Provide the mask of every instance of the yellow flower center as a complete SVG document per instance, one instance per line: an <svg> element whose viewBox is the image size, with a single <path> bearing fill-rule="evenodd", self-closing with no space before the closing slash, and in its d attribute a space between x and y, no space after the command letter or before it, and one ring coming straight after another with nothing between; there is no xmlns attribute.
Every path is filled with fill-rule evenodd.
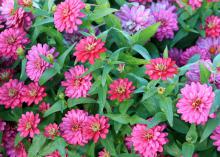
<svg viewBox="0 0 220 157"><path fill-rule="evenodd" d="M31 128L31 124L32 123L28 122L26 124L26 130L32 129Z"/></svg>
<svg viewBox="0 0 220 157"><path fill-rule="evenodd" d="M149 133L147 132L144 137L146 137L144 138L148 141L152 139L153 138L153 134L151 133Z"/></svg>
<svg viewBox="0 0 220 157"><path fill-rule="evenodd" d="M92 130L95 132L99 131L100 129L100 124L98 123L94 123L92 126Z"/></svg>
<svg viewBox="0 0 220 157"><path fill-rule="evenodd" d="M124 86L120 86L116 89L117 93L121 94L124 93L126 88Z"/></svg>
<svg viewBox="0 0 220 157"><path fill-rule="evenodd" d="M163 64L157 64L155 67L156 70L162 71L166 71L167 70L167 66Z"/></svg>
<svg viewBox="0 0 220 157"><path fill-rule="evenodd" d="M9 97L13 97L17 94L17 90L12 88L10 89L9 90L9 94L8 92Z"/></svg>
<svg viewBox="0 0 220 157"><path fill-rule="evenodd" d="M203 102L199 99L196 99L192 104L192 105L194 109L198 109L198 108L202 103Z"/></svg>
<svg viewBox="0 0 220 157"><path fill-rule="evenodd" d="M29 92L30 96L34 97L35 96L37 95L37 91L35 89L31 89Z"/></svg>
<svg viewBox="0 0 220 157"><path fill-rule="evenodd" d="M92 51L95 47L97 44L95 43L91 44L88 44L85 49L88 51Z"/></svg>

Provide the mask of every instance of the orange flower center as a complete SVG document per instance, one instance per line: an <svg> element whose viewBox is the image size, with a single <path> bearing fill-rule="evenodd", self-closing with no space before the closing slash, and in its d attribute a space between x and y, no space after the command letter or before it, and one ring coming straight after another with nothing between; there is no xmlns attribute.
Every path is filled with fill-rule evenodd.
<svg viewBox="0 0 220 157"><path fill-rule="evenodd" d="M12 37L14 36L9 36L7 39L7 43L11 45L15 43L16 42L16 38Z"/></svg>
<svg viewBox="0 0 220 157"><path fill-rule="evenodd" d="M10 89L9 90L9 94L8 92L9 97L13 97L17 94L17 90L12 88Z"/></svg>
<svg viewBox="0 0 220 157"><path fill-rule="evenodd" d="M126 89L124 86L120 86L116 89L117 93L121 94L124 93L125 93Z"/></svg>
<svg viewBox="0 0 220 157"><path fill-rule="evenodd" d="M163 64L157 64L155 67L156 70L162 71L166 71L167 70L167 66Z"/></svg>
<svg viewBox="0 0 220 157"><path fill-rule="evenodd" d="M31 123L29 122L27 122L25 127L27 131L28 130L31 129Z"/></svg>
<svg viewBox="0 0 220 157"><path fill-rule="evenodd" d="M153 138L153 134L148 132L149 133L144 134L146 135L144 136L147 141L151 140Z"/></svg>
<svg viewBox="0 0 220 157"><path fill-rule="evenodd" d="M217 50L215 46L211 46L213 47L210 47L209 52L211 54L215 54Z"/></svg>
<svg viewBox="0 0 220 157"><path fill-rule="evenodd" d="M95 43L91 43L93 44L88 44L85 49L88 51L92 51L95 47L97 44Z"/></svg>
<svg viewBox="0 0 220 157"><path fill-rule="evenodd" d="M198 108L202 103L203 102L199 99L196 99L192 104L192 105L194 109L198 109Z"/></svg>
<svg viewBox="0 0 220 157"><path fill-rule="evenodd" d="M100 124L98 123L94 123L92 126L92 130L95 132L99 131L100 129Z"/></svg>
<svg viewBox="0 0 220 157"><path fill-rule="evenodd" d="M78 124L74 124L72 128L72 131L78 131L80 127L80 125Z"/></svg>

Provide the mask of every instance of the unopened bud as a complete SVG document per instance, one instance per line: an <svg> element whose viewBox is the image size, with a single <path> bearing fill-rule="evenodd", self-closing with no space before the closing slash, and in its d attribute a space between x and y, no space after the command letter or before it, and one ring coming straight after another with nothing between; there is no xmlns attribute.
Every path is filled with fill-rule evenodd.
<svg viewBox="0 0 220 157"><path fill-rule="evenodd" d="M16 51L17 55L22 58L23 56L24 58L24 49L21 47L19 47Z"/></svg>
<svg viewBox="0 0 220 157"><path fill-rule="evenodd" d="M86 4L85 9L86 12L89 12L91 8L90 4Z"/></svg>
<svg viewBox="0 0 220 157"><path fill-rule="evenodd" d="M57 6L55 5L53 5L51 11L54 13L56 10Z"/></svg>
<svg viewBox="0 0 220 157"><path fill-rule="evenodd" d="M125 65L126 64L119 64L118 69L119 72L122 73L124 71Z"/></svg>
<svg viewBox="0 0 220 157"><path fill-rule="evenodd" d="M46 56L50 63L53 63L54 61L54 56L51 54L49 54Z"/></svg>
<svg viewBox="0 0 220 157"><path fill-rule="evenodd" d="M64 93L59 93L58 97L61 99L64 99L65 97Z"/></svg>
<svg viewBox="0 0 220 157"><path fill-rule="evenodd" d="M158 94L162 94L160 95L164 94L165 90L166 89L162 87L158 87L157 90Z"/></svg>

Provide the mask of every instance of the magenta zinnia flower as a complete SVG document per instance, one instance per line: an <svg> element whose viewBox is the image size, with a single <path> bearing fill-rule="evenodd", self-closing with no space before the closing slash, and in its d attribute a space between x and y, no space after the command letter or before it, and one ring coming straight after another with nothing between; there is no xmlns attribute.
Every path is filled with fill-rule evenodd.
<svg viewBox="0 0 220 157"><path fill-rule="evenodd" d="M52 64L45 61L41 56L42 55L46 57L50 60L53 60L58 54L59 53L55 52L55 48L50 48L47 44L41 45L42 44L39 44L32 46L31 50L28 51L28 55L26 56L27 60L26 68L27 76L32 80L36 82L38 82L44 71L49 68L52 67Z"/></svg>
<svg viewBox="0 0 220 157"><path fill-rule="evenodd" d="M207 17L206 20L206 28L205 26L206 36L209 37L219 37L220 35L220 17L212 15L212 16Z"/></svg>
<svg viewBox="0 0 220 157"><path fill-rule="evenodd" d="M174 61L175 61L177 66L181 66L180 62L180 58L182 53L182 50L181 49L173 48L169 50L169 57Z"/></svg>
<svg viewBox="0 0 220 157"><path fill-rule="evenodd" d="M63 116L62 122L60 125L61 134L64 139L70 144L76 145L80 145L82 146L88 143L88 139L85 133L85 128L87 124L88 114L88 113L82 110L75 109L77 110L71 109L73 110L68 111L64 118Z"/></svg>
<svg viewBox="0 0 220 157"><path fill-rule="evenodd" d="M20 29L9 28L9 29L4 30L0 35L0 57L11 58L15 60L19 57L18 56L16 52L18 48L22 48L25 49L25 47L30 41L26 36L26 32Z"/></svg>
<svg viewBox="0 0 220 157"><path fill-rule="evenodd" d="M120 102L125 101L123 100L128 99L132 96L131 95L134 91L135 87L134 87L132 82L127 79L128 78L122 79L121 78L116 80L111 84L110 85L110 90L108 92L110 101L111 100L116 100L116 99Z"/></svg>
<svg viewBox="0 0 220 157"><path fill-rule="evenodd" d="M217 128L215 129L210 137L213 141L214 139L213 145L216 146L218 151L220 151L220 126L217 126L219 127L215 127Z"/></svg>
<svg viewBox="0 0 220 157"><path fill-rule="evenodd" d="M68 33L73 33L73 32L78 30L78 26L82 24L82 22L81 18L85 16L81 11L85 6L84 2L83 2L80 0L64 0L66 1L62 2L58 5L54 14L54 21L55 27L56 27L58 31L63 32L61 31L65 31Z"/></svg>
<svg viewBox="0 0 220 157"><path fill-rule="evenodd" d="M16 107L22 107L22 98L21 91L24 85L21 81L20 83L17 79L12 79L10 80L9 81L9 82L3 84L0 88L0 104L4 105L6 109L7 108L12 108L12 109Z"/></svg>
<svg viewBox="0 0 220 157"><path fill-rule="evenodd" d="M130 34L136 33L138 31L146 28L151 25L155 23L155 20L152 14L151 13L150 9L146 9L143 5L133 6L131 8L127 5L123 5L120 9L116 14L120 19L122 24L123 29Z"/></svg>
<svg viewBox="0 0 220 157"><path fill-rule="evenodd" d="M43 98L47 96L46 92L45 91L45 87L42 87L38 85L39 84L35 82L35 83L33 82L28 85L24 86L24 89L23 87L21 94L22 92L22 101L27 103L27 104L29 107L32 103L37 104L41 101L43 100Z"/></svg>
<svg viewBox="0 0 220 157"><path fill-rule="evenodd" d="M105 149L104 149L98 153L98 157L111 157L110 153Z"/></svg>
<svg viewBox="0 0 220 157"><path fill-rule="evenodd" d="M199 40L197 42L197 46L202 49L204 49L210 53L211 55L215 55L219 53L220 53L220 37L216 38L206 37L208 38L199 38Z"/></svg>
<svg viewBox="0 0 220 157"><path fill-rule="evenodd" d="M77 51L72 55L76 56L76 60L79 61L81 61L83 63L87 61L89 61L90 64L94 64L95 60L96 59L100 58L100 54L105 52L106 50L106 48L104 46L105 43L100 39L97 39L93 36L89 36L85 38L80 40L78 44L77 43L75 50Z"/></svg>
<svg viewBox="0 0 220 157"><path fill-rule="evenodd" d="M108 120L109 119L103 116L99 116L101 115L97 114L94 116L89 116L87 122L85 130L87 131L85 131L86 133L86 137L87 135L89 139L93 139L95 143L97 143L99 138L105 139L107 134L108 134L110 125L109 126Z"/></svg>
<svg viewBox="0 0 220 157"><path fill-rule="evenodd" d="M192 57L197 54L200 55L200 59L206 60L210 59L210 54L204 49L202 49L197 46L193 46L185 50L182 54L180 58L180 62L182 66L183 65L187 64L187 63L191 57Z"/></svg>
<svg viewBox="0 0 220 157"><path fill-rule="evenodd" d="M216 94L212 91L212 87L205 84L203 85L198 82L196 83L194 83L194 82L189 85L190 84L186 84L184 88L181 89L181 97L176 105L178 114L182 114L181 119L185 121L190 123L194 123L197 125L201 124L205 124L208 119L209 115L209 112L213 102L215 95Z"/></svg>
<svg viewBox="0 0 220 157"><path fill-rule="evenodd" d="M39 106L39 111L43 113L49 109L50 108L50 104L48 103L42 102Z"/></svg>
<svg viewBox="0 0 220 157"><path fill-rule="evenodd" d="M33 138L35 134L39 134L40 132L41 131L37 128L39 123L40 123L39 114L34 115L34 113L32 112L27 112L24 114L22 114L21 118L19 120L18 125L18 129L16 129L20 132L20 136L23 137L27 137L28 135L32 138Z"/></svg>
<svg viewBox="0 0 220 157"><path fill-rule="evenodd" d="M155 18L156 22L160 22L160 25L158 29L156 34L156 38L160 41L161 41L164 39L172 39L174 36L174 32L178 30L178 20L177 13L174 11L176 10L175 6L170 5L168 1L161 1L163 2L152 3L151 7L151 11Z"/></svg>
<svg viewBox="0 0 220 157"><path fill-rule="evenodd" d="M69 97L71 98L75 98L86 97L88 95L88 91L89 91L92 85L91 81L92 79L91 73L83 77L80 76L85 73L88 69L86 67L85 69L83 65L79 65L74 67L70 69L69 70L69 71L64 73L64 74L66 81L63 81L61 82L62 86L66 88L65 90L65 94Z"/></svg>
<svg viewBox="0 0 220 157"><path fill-rule="evenodd" d="M165 125L158 125L154 127L149 129L146 124L138 124L134 126L134 127L131 134L131 140L133 144L134 148L134 150L138 152L140 154L145 157L152 157L157 156L157 153L162 152L163 152L163 145L165 145L168 141L167 137L168 133L163 132L166 127Z"/></svg>
<svg viewBox="0 0 220 157"><path fill-rule="evenodd" d="M60 135L59 128L59 126L55 123L51 124L51 123L45 127L44 130L44 136L48 138L54 139L55 137Z"/></svg>

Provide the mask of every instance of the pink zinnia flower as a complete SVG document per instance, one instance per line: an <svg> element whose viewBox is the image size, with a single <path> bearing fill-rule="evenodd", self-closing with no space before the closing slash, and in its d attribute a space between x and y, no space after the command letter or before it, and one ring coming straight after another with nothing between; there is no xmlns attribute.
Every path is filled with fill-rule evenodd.
<svg viewBox="0 0 220 157"><path fill-rule="evenodd" d="M123 79L119 78L121 79L118 79L114 81L113 80L113 84L112 82L109 87L110 87L110 90L108 92L110 101L111 100L116 100L116 99L120 102L125 101L123 100L128 99L132 96L131 95L134 91L135 87L134 87L132 82L127 79L128 78Z"/></svg>
<svg viewBox="0 0 220 157"><path fill-rule="evenodd" d="M0 69L0 84L4 83L8 81L13 78L14 70L10 69L2 68L4 69Z"/></svg>
<svg viewBox="0 0 220 157"><path fill-rule="evenodd" d="M39 106L39 111L43 113L49 109L50 108L50 104L48 103L42 102Z"/></svg>
<svg viewBox="0 0 220 157"><path fill-rule="evenodd" d="M174 60L173 62L170 58L157 58L155 59L151 59L149 64L146 65L146 74L149 75L151 80L159 80L157 79L167 80L169 78L173 78L175 74L179 73L176 65Z"/></svg>
<svg viewBox="0 0 220 157"><path fill-rule="evenodd" d="M87 124L88 114L88 113L82 110L75 109L77 110L71 109L73 110L68 111L64 118L63 117L62 122L60 125L61 134L64 139L70 144L76 145L80 145L82 146L86 144L87 144L89 139L85 136L85 128Z"/></svg>
<svg viewBox="0 0 220 157"><path fill-rule="evenodd" d="M58 150L55 151L50 154L45 156L46 157L61 157L61 156Z"/></svg>
<svg viewBox="0 0 220 157"><path fill-rule="evenodd" d="M127 136L126 138L125 136L125 145L129 152L130 150L131 152L133 144L132 141L132 137L131 136Z"/></svg>
<svg viewBox="0 0 220 157"><path fill-rule="evenodd" d="M188 2L188 6L189 5L193 8L191 9L196 9L201 7L202 5L202 0L189 0Z"/></svg>
<svg viewBox="0 0 220 157"><path fill-rule="evenodd" d="M218 151L220 151L220 126L217 126L219 127L215 127L217 128L215 129L210 137L213 141L214 139L213 145L216 146Z"/></svg>
<svg viewBox="0 0 220 157"><path fill-rule="evenodd" d="M58 5L54 14L54 21L55 27L56 27L58 31L63 32L61 31L65 31L68 33L73 33L73 31L77 31L78 30L78 26L82 24L82 22L81 18L85 16L81 11L85 6L85 3L80 0L64 0L66 1L62 2Z"/></svg>
<svg viewBox="0 0 220 157"><path fill-rule="evenodd" d="M105 149L104 149L98 153L98 157L111 157L109 152Z"/></svg>
<svg viewBox="0 0 220 157"><path fill-rule="evenodd" d="M44 128L44 133L45 137L49 138L54 139L55 137L60 135L59 130L59 128L57 124L55 123L51 124L51 123Z"/></svg>
<svg viewBox="0 0 220 157"><path fill-rule="evenodd" d="M176 105L178 114L182 114L181 119L185 121L190 123L194 123L197 125L201 124L205 124L208 119L209 115L209 112L213 102L215 95L216 94L212 91L212 87L205 84L203 85L198 82L196 83L194 83L194 82L189 85L190 84L186 84L184 88L181 89L181 97Z"/></svg>
<svg viewBox="0 0 220 157"><path fill-rule="evenodd" d="M0 104L2 104L6 107L4 108L12 108L12 109L16 107L22 107L22 100L21 91L24 85L21 81L20 83L17 79L12 79L10 80L9 81L9 82L3 84L0 88Z"/></svg>
<svg viewBox="0 0 220 157"><path fill-rule="evenodd" d="M87 123L85 127L86 136L88 136L89 139L93 139L95 143L97 143L99 138L105 139L107 134L108 134L110 125L109 126L108 120L109 122L109 119L103 116L101 116L98 114L94 115L96 116L90 116L88 117L88 121L85 123Z"/></svg>
<svg viewBox="0 0 220 157"><path fill-rule="evenodd" d="M32 80L36 82L38 82L44 71L49 68L52 67L52 64L45 61L41 56L42 55L46 57L50 60L53 60L58 54L59 53L55 52L55 48L50 48L47 44L41 45L43 44L39 44L32 46L31 50L28 51L28 55L26 56L27 60L26 68L27 76Z"/></svg>
<svg viewBox="0 0 220 157"><path fill-rule="evenodd" d="M220 18L217 16L212 15L212 16L207 17L206 20L206 28L205 26L206 36L209 37L219 37L220 35Z"/></svg>
<svg viewBox="0 0 220 157"><path fill-rule="evenodd" d="M167 135L168 137L168 133L163 132L166 127L166 125L158 125L154 127L149 129L146 124L138 124L134 126L134 127L131 134L131 140L133 144L134 148L134 150L138 152L140 154L145 157L152 157L157 156L158 151L159 152L163 152L163 145L164 145L168 142Z"/></svg>
<svg viewBox="0 0 220 157"><path fill-rule="evenodd" d="M86 67L85 69L83 65L79 65L74 67L70 69L69 70L69 71L64 73L64 74L66 81L62 81L61 83L63 87L66 87L65 92L66 95L70 98L75 98L86 97L88 95L88 91L89 91L92 85L91 80L92 80L92 76L93 75L89 74L83 77L80 76L85 73L88 69Z"/></svg>
<svg viewBox="0 0 220 157"><path fill-rule="evenodd" d="M27 104L29 107L32 103L37 104L41 101L43 100L43 98L47 96L46 92L45 91L45 87L42 87L38 85L39 84L35 82L35 83L33 82L28 85L24 86L24 89L23 87L21 94L22 92L22 101L27 103Z"/></svg>
<svg viewBox="0 0 220 157"><path fill-rule="evenodd" d="M16 52L18 48L22 48L25 49L25 47L30 41L26 36L26 32L20 29L9 28L9 29L4 30L0 35L0 57L11 58L15 60L18 58L17 52Z"/></svg>
<svg viewBox="0 0 220 157"><path fill-rule="evenodd" d="M100 54L105 52L106 51L106 47L105 49L104 45L105 44L101 39L97 39L93 36L89 36L85 38L80 40L80 41L76 46L76 52L72 55L76 56L76 60L79 61L81 61L83 63L87 61L89 61L90 64L94 64L95 60L96 59L100 58Z"/></svg>
<svg viewBox="0 0 220 157"><path fill-rule="evenodd" d="M187 63L191 57L192 57L197 54L200 55L200 59L206 60L210 59L211 56L210 55L205 49L202 49L197 46L193 46L185 50L182 54L180 58L180 62L182 66L183 65L187 64Z"/></svg>
<svg viewBox="0 0 220 157"><path fill-rule="evenodd" d="M18 0L18 4L25 7L29 7L32 6L32 0Z"/></svg>
<svg viewBox="0 0 220 157"><path fill-rule="evenodd" d="M21 118L19 120L18 125L18 129L16 129L20 132L20 136L23 137L27 137L28 135L32 138L33 138L35 134L39 134L40 132L41 131L37 128L39 123L40 123L39 114L34 115L34 113L32 112L27 112L24 114L22 114Z"/></svg>

